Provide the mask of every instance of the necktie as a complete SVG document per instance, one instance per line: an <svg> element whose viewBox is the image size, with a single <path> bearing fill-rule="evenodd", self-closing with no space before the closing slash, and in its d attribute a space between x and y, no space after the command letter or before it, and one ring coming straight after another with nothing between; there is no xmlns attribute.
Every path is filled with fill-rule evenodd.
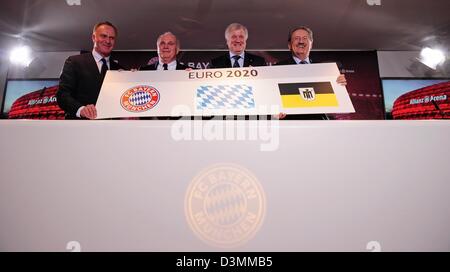
<svg viewBox="0 0 450 272"><path fill-rule="evenodd" d="M168 70L168 64L164 63L163 65L163 69L166 70Z"/></svg>
<svg viewBox="0 0 450 272"><path fill-rule="evenodd" d="M235 68L239 68L240 66L238 61L241 57L238 55L236 55L232 57L234 60L233 66L231 67Z"/></svg>
<svg viewBox="0 0 450 272"><path fill-rule="evenodd" d="M105 76L108 69L108 68L107 64L106 59L102 58L101 60L103 64L102 63L101 72L101 76L103 80Z"/></svg>
<svg viewBox="0 0 450 272"><path fill-rule="evenodd" d="M302 62L301 60L299 64L308 64L308 62L304 60L302 60Z"/></svg>

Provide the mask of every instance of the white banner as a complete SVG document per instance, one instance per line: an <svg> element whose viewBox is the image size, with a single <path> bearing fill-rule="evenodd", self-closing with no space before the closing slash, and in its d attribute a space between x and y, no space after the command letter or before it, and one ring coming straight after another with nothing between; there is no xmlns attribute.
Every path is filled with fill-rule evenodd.
<svg viewBox="0 0 450 272"><path fill-rule="evenodd" d="M326 113L345 113L354 112L354 108L348 95L346 88L336 83L339 71L335 63L276 66L182 71L108 71L103 84L96 106L98 119L120 117L171 116L232 115L260 115L284 113L291 114Z"/></svg>

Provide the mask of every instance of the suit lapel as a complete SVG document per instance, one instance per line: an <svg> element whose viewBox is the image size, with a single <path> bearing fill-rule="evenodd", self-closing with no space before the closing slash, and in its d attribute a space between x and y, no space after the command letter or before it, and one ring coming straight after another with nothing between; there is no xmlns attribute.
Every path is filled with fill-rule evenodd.
<svg viewBox="0 0 450 272"><path fill-rule="evenodd" d="M90 54L86 54L86 60L88 64L89 70L91 70L93 75L99 80L101 80L101 77L100 72L93 56L92 53L88 53Z"/></svg>
<svg viewBox="0 0 450 272"><path fill-rule="evenodd" d="M291 56L290 61L289 65L290 64L297 64L297 63L294 58L295 57Z"/></svg>
<svg viewBox="0 0 450 272"><path fill-rule="evenodd" d="M231 68L232 67L232 63L230 58L229 55L230 54L224 56L224 61L225 67Z"/></svg>
<svg viewBox="0 0 450 272"><path fill-rule="evenodd" d="M251 54L250 56L247 52L246 54L245 52L244 59L243 67L249 67L250 65Z"/></svg>
<svg viewBox="0 0 450 272"><path fill-rule="evenodd" d="M110 58L110 70L117 70L119 69L119 65L116 63L114 59Z"/></svg>

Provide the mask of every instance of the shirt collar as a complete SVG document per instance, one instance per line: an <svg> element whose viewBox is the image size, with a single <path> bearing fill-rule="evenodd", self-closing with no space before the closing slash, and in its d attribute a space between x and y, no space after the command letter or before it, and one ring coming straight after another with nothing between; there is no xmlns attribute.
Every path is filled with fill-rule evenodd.
<svg viewBox="0 0 450 272"><path fill-rule="evenodd" d="M168 70L176 70L177 61L175 60L171 61L173 62L168 63ZM158 65L157 69L163 70L163 63L160 58L159 60Z"/></svg>
<svg viewBox="0 0 450 272"><path fill-rule="evenodd" d="M101 55L96 51L94 50L96 49L93 49L92 54L96 62L96 63L101 62L99 61L103 58L108 62L109 62L110 56L106 57L104 57Z"/></svg>
<svg viewBox="0 0 450 272"><path fill-rule="evenodd" d="M293 56L293 58L298 65L302 60L299 58L295 56ZM306 61L309 65L311 63L309 57L303 60Z"/></svg>
<svg viewBox="0 0 450 272"><path fill-rule="evenodd" d="M245 51L244 51L238 56L242 57L238 60L242 59L243 60L245 55ZM230 60L231 59L233 59L233 55L234 56L238 54L235 54L229 51Z"/></svg>

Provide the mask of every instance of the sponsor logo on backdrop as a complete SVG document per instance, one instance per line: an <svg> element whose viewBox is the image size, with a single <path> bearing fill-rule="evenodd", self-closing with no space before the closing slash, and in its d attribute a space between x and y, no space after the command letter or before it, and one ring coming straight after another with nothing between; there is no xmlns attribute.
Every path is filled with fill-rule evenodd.
<svg viewBox="0 0 450 272"><path fill-rule="evenodd" d="M447 99L447 95L443 94L445 95L436 95L426 96L422 98L416 98L410 99L409 104L413 105L418 104L422 104L431 102L446 101Z"/></svg>
<svg viewBox="0 0 450 272"><path fill-rule="evenodd" d="M232 164L216 164L202 171L192 180L185 197L185 214L189 225L192 231L202 240L208 244L216 247L227 248L233 248L242 245L253 238L260 228L264 220L266 208L265 194L260 184L255 175L248 170L240 166Z"/></svg>
<svg viewBox="0 0 450 272"><path fill-rule="evenodd" d="M57 102L57 100L56 96L51 96L49 97L45 96L45 97L37 99L30 99L27 104L29 106L42 104L53 103Z"/></svg>
<svg viewBox="0 0 450 272"><path fill-rule="evenodd" d="M157 105L160 99L160 95L159 91L155 88L151 86L143 85L139 85L141 86L136 86L129 89L124 92L121 97L120 102L122 107L126 110L132 112L141 112L146 111L151 109Z"/></svg>
<svg viewBox="0 0 450 272"><path fill-rule="evenodd" d="M237 84L235 85L214 85L201 86L197 89L196 96L196 104L198 110L215 109L251 109L255 108L255 104L252 87L244 84Z"/></svg>

